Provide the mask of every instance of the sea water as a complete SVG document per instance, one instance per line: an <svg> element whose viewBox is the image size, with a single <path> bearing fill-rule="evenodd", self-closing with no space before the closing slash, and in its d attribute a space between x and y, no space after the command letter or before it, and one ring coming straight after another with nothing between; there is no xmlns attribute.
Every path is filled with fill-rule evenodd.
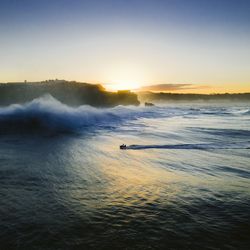
<svg viewBox="0 0 250 250"><path fill-rule="evenodd" d="M249 249L250 217L250 105L245 103L167 103L152 107L134 107L94 108L89 106L71 107L64 105L50 96L44 96L22 105L13 105L0 108L0 249L137 249ZM118 146L124 143L128 146L126 150L120 150Z"/></svg>

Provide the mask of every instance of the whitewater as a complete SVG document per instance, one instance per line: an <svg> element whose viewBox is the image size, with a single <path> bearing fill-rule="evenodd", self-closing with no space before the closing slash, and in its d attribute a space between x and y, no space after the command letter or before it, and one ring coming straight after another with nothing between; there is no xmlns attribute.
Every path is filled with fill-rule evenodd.
<svg viewBox="0 0 250 250"><path fill-rule="evenodd" d="M96 108L86 105L75 107L66 106L48 94L25 104L15 104L0 107L0 240L2 249L246 249L249 245L250 213L250 103L203 103L167 103L149 107L119 106L112 108ZM127 144L127 150L120 150L118 145Z"/></svg>

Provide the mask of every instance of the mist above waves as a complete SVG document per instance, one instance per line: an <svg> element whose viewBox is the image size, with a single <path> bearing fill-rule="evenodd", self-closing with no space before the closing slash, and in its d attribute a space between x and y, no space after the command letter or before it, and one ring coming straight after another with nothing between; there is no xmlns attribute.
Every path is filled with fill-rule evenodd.
<svg viewBox="0 0 250 250"><path fill-rule="evenodd" d="M0 133L14 133L38 131L62 133L67 132L81 132L87 129L92 130L106 128L115 128L123 126L126 123L132 122L138 119L154 119L178 116L184 117L187 116L198 116L202 115L209 116L228 116L237 115L244 116L249 115L250 111L247 105L243 108L219 106L189 105L165 105L149 107L139 106L118 106L110 108L97 108L87 105L83 105L75 107L70 106L59 101L51 95L47 94L24 104L14 104L0 108Z"/></svg>

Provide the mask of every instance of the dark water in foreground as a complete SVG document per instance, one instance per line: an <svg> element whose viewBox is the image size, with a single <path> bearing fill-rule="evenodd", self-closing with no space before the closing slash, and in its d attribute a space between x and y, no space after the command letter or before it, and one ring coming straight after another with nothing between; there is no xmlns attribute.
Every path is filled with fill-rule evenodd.
<svg viewBox="0 0 250 250"><path fill-rule="evenodd" d="M143 249L250 249L250 112L249 105L241 104L232 106L218 105L197 105L193 107L184 105L146 108L140 107L121 107L99 110L89 107L69 108L48 97L33 102L24 106L13 106L6 108L0 108L0 249ZM118 150L121 143L131 145L128 150Z"/></svg>

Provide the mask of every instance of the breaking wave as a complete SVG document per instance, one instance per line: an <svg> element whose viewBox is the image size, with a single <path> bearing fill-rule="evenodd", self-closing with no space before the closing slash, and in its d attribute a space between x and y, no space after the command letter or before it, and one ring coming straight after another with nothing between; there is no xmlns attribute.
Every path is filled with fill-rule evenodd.
<svg viewBox="0 0 250 250"><path fill-rule="evenodd" d="M242 113L245 115L250 115L250 109L249 109L245 111Z"/></svg>
<svg viewBox="0 0 250 250"><path fill-rule="evenodd" d="M120 124L125 121L136 119L142 117L154 117L154 112L149 110L142 111L144 108L118 106L114 108L96 108L86 105L75 107L68 106L58 101L50 95L46 95L22 105L17 104L13 104L7 107L0 107L0 133L13 132L22 132L26 131L29 132L38 130L54 132L76 132L83 128L100 128L108 126L115 126Z"/></svg>
<svg viewBox="0 0 250 250"><path fill-rule="evenodd" d="M179 107L171 106L138 107L130 106L119 106L112 108L95 108L87 105L83 105L78 107L71 107L62 103L50 95L46 95L24 104L15 104L5 107L0 107L0 134L11 133L28 133L39 130L39 132L60 133L70 133L86 131L86 129L94 129L111 128L116 127L128 122L142 118L155 118L181 116L198 116L203 115L210 116L211 114L221 116L225 114L225 113L233 115L232 113L248 114L249 110L245 108L244 110L240 109L233 110L226 108L218 108L210 107L205 109L203 108L194 108L187 106L183 106Z"/></svg>

